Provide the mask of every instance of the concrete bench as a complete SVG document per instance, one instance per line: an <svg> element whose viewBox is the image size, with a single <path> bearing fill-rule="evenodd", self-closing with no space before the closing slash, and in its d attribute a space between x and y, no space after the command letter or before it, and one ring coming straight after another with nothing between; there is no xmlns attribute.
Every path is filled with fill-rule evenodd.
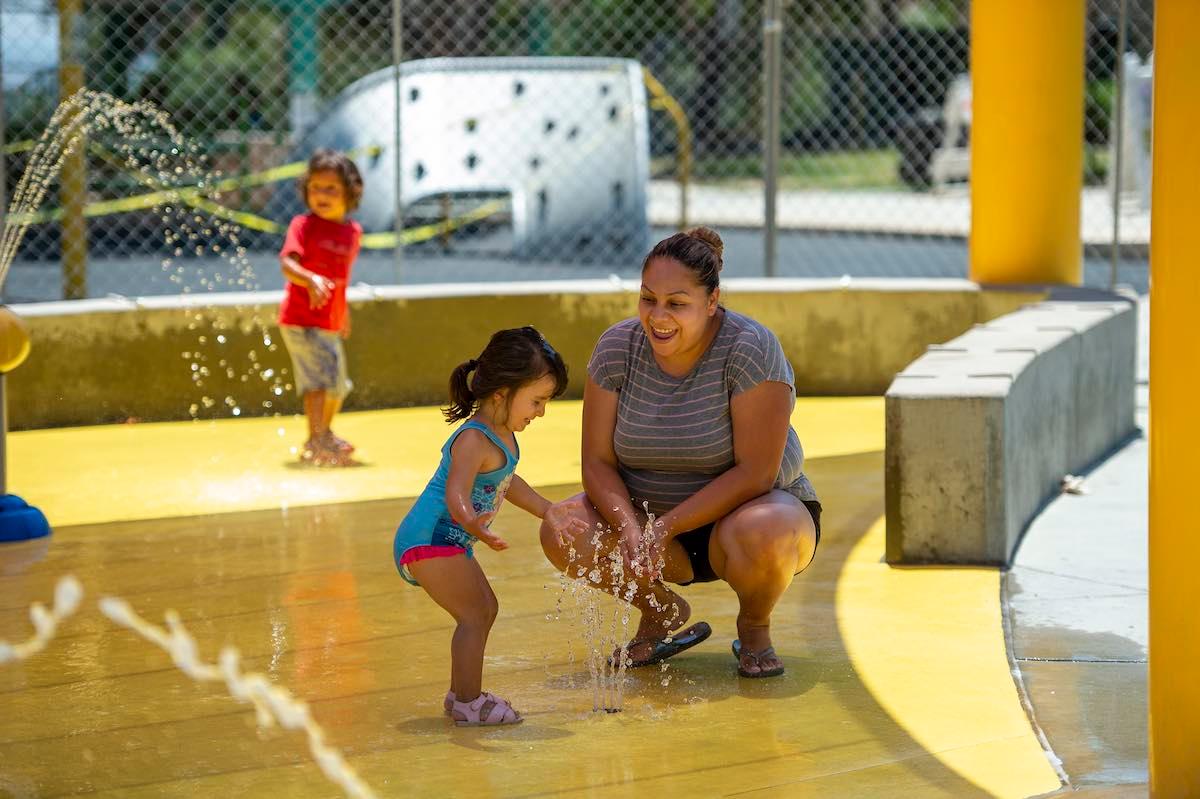
<svg viewBox="0 0 1200 799"><path fill-rule="evenodd" d="M1082 471L1135 431L1136 304L1117 295L1081 290L1061 290L1051 298L981 324L945 344L932 346L898 375L886 393L886 556L889 563L949 563L1008 564L1023 531L1048 500L1060 492L1063 476Z"/></svg>

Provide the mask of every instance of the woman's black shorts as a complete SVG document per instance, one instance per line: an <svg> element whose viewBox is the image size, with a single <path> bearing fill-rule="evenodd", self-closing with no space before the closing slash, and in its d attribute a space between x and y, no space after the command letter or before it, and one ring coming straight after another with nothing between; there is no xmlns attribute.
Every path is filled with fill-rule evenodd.
<svg viewBox="0 0 1200 799"><path fill-rule="evenodd" d="M675 540L684 547L693 570L693 579L684 585L697 582L710 582L720 579L715 573L709 559L709 542L715 523L711 523L678 535ZM821 533L821 519L822 507L819 501L802 500L814 522L816 534L816 544L819 545Z"/></svg>

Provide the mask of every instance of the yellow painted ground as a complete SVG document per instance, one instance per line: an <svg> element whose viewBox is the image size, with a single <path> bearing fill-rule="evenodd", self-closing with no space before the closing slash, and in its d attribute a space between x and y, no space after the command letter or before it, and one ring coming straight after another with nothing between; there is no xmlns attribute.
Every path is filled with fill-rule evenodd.
<svg viewBox="0 0 1200 799"><path fill-rule="evenodd" d="M300 466L295 448L306 437L303 417L261 418L67 428L19 432L9 435L9 489L45 512L52 526L154 518L417 496L436 468L441 448L451 429L435 408L410 408L345 414L334 422L339 434L356 444L363 467L348 469L317 469ZM882 397L800 399L792 418L810 458L883 450ZM523 452L518 472L534 486L574 483L579 481L580 401L556 402L518 439Z"/></svg>
<svg viewBox="0 0 1200 799"><path fill-rule="evenodd" d="M535 521L509 508L496 521L515 544L509 552L479 554L501 597L501 617L489 648L488 675L526 709L529 721L516 730L465 733L448 728L436 709L446 672L446 619L421 593L401 583L387 559L391 530L430 475L448 430L431 408L346 414L338 431L359 445L365 466L341 470L298 468L289 449L302 438L302 419L136 425L26 432L9 436L11 490L44 510L57 530L50 539L0 549L0 639L27 635L27 602L47 598L56 576L74 571L90 593L126 594L150 618L176 606L210 658L222 642L234 642L254 667L302 695L362 776L383 796L651 796L668 792L702 796L1031 797L1060 787L1021 709L1009 671L1002 634L997 571L985 569L891 569L883 563L883 399L802 399L793 417L828 514L818 560L790 589L773 617L774 642L789 666L783 679L755 681L736 678L729 649L737 600L720 582L685 589L685 596L716 631L712 639L672 662L666 676L642 670L627 689L627 713L611 718L586 713L588 698L564 676L587 682L579 661L565 660L567 627L545 620L554 600L553 579L534 542ZM192 688L166 659L111 628L93 609L68 623L57 648L24 666L0 666L0 787L27 784L47 795L99 789L102 795L334 795L292 734L263 736L253 731L253 715L211 688ZM578 482L579 404L562 401L521 436L523 476L560 496ZM292 512L236 513L285 506Z"/></svg>
<svg viewBox="0 0 1200 799"><path fill-rule="evenodd" d="M923 747L984 790L998 796L1030 796L1058 789L1059 781L1030 728L1012 679L1000 623L999 572L990 568L894 568L881 561L886 533L882 517L862 537L845 560L837 584L838 625L847 652L870 692L894 719L902 719L905 727Z"/></svg>

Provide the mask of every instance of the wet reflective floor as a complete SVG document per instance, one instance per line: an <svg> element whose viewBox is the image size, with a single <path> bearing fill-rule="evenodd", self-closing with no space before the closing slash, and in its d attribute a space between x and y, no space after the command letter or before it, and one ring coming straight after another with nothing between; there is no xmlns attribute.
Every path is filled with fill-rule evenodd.
<svg viewBox="0 0 1200 799"><path fill-rule="evenodd" d="M1011 650L1035 712L1036 723L1059 758L1073 788L1123 786L1129 796L1147 796L1148 550L1148 442L1139 434L1084 476L1085 495L1063 495L1049 504L1026 533L1004 585L1012 631ZM1138 392L1138 423L1145 430L1149 425L1147 391L1144 385Z"/></svg>
<svg viewBox="0 0 1200 799"><path fill-rule="evenodd" d="M659 667L629 672L621 714L597 713L574 607L536 545L536 520L508 507L494 523L513 545L505 553L479 552L502 608L488 645L484 687L513 700L527 720L513 729L457 729L443 717L440 704L448 683L450 620L427 597L398 578L390 558L391 535L427 476L427 436L445 437L434 409L347 415L344 431L363 443L365 467L334 474L287 469L287 435L257 474L258 493L196 499L201 487L248 466L235 462L260 419L201 425L147 425L12 436L14 490L55 518L72 518L47 539L0 547L0 638L14 642L29 637L28 603L50 600L58 577L73 573L87 591L83 605L45 650L24 663L0 665L0 796L53 796L83 793L125 797L195 795L324 797L340 795L313 762L300 732L258 729L252 707L233 700L220 683L195 684L159 650L100 615L95 600L115 593L156 625L174 608L210 663L225 644L241 650L244 670L259 672L306 701L331 744L379 796L642 796L678 792L701 796L1033 796L1061 787L1031 728L1010 675L1001 622L998 572L984 569L889 569L883 562L882 399L800 401L794 421L809 454L807 469L827 508L817 561L791 586L773 617L774 642L788 669L780 679L739 679L729 647L735 634L736 598L721 582L682 589L697 618L711 622L713 638ZM542 426L521 437L533 480L552 499L578 491L578 404L556 403ZM328 479L339 490L306 505L295 486ZM148 519L129 480L140 474L150 507L186 510ZM30 478L33 454L56 462L55 477ZM183 457L216 446L223 458ZM378 482L389 483L393 498L377 499ZM141 453L126 464L119 452Z"/></svg>

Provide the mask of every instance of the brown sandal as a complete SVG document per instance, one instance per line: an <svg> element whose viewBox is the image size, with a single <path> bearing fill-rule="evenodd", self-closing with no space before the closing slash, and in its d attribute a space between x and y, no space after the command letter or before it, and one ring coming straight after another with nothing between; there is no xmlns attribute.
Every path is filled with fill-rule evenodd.
<svg viewBox="0 0 1200 799"><path fill-rule="evenodd" d="M773 645L757 652L747 650L743 651L739 640L735 639L732 644L733 655L738 659L738 675L747 678L764 678L782 675L786 669L781 665L772 669L763 669L761 661L768 658L777 657ZM745 670L742 665L742 656L751 660L753 664L759 668L759 672L750 672Z"/></svg>

